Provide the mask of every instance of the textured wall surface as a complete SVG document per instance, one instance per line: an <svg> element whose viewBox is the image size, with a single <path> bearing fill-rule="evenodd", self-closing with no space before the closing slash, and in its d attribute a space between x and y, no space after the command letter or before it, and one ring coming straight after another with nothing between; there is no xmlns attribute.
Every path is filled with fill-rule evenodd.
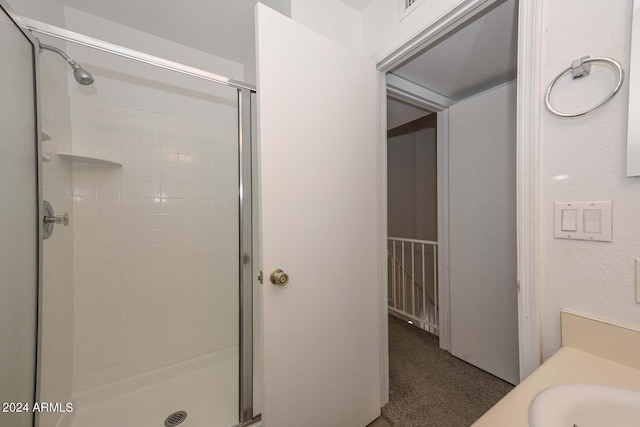
<svg viewBox="0 0 640 427"><path fill-rule="evenodd" d="M634 302L634 257L640 257L640 179L625 177L626 136L628 87L626 83L616 98L595 113L582 118L565 120L554 117L543 110L541 121L541 211L540 238L542 253L540 269L542 285L542 328L545 359L560 347L560 311L566 308L640 329L640 306ZM631 1L603 2L596 0L546 0L543 7L542 92L557 73L570 65L573 59L586 55L616 57L628 71L631 12ZM594 201L613 200L613 243L606 243L559 240L553 238L553 201ZM565 110L586 108L613 85L613 74L602 67L594 67L591 77L577 82L568 80L557 89L554 101Z"/></svg>

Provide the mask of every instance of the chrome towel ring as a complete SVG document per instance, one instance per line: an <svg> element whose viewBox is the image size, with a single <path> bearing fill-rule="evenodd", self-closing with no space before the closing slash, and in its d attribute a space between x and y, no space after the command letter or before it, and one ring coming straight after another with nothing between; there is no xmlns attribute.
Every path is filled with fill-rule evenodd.
<svg viewBox="0 0 640 427"><path fill-rule="evenodd" d="M557 75L550 84L545 95L545 103L548 110L557 116L566 118L570 118L583 116L597 109L605 104L613 98L619 91L624 81L624 72L621 64L617 61L613 59L604 57L592 57L586 56L573 61L571 66ZM618 76L616 85L610 93L601 101L589 109L575 113L566 113L556 110L552 105L550 101L550 94L555 84L570 71L573 79L581 78L589 75L591 70L591 62L602 62L611 65L616 71Z"/></svg>

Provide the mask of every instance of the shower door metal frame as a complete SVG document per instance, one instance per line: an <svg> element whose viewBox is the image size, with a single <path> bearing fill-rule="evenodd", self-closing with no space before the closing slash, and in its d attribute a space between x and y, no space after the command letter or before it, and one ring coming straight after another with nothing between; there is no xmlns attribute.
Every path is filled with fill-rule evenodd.
<svg viewBox="0 0 640 427"><path fill-rule="evenodd" d="M220 75L131 49L17 15L11 9L4 0L0 0L0 6L7 11L34 46L37 131L38 159L38 218L42 218L41 134L40 95L38 83L39 45L37 38L30 32L35 32L175 72L237 89L238 99L238 135L239 231L239 286L240 308L239 331L239 423L237 427L248 426L260 422L262 415L253 413L253 315L254 311L253 296L254 277L253 270L253 212L255 208L252 203L252 122L251 95L256 93L255 86ZM39 397L41 356L39 351L42 340L41 332L42 290L42 221L38 221L39 225L38 241L39 249L38 298L38 327L36 351L36 402ZM34 426L38 425L37 413L34 419Z"/></svg>
<svg viewBox="0 0 640 427"><path fill-rule="evenodd" d="M252 91L256 90L255 86L204 70L193 67L163 58L142 52L65 29L29 18L21 17L24 26L31 31L80 45L154 66L209 81L215 83L235 88L240 90L245 89Z"/></svg>
<svg viewBox="0 0 640 427"><path fill-rule="evenodd" d="M43 202L42 143L42 126L40 76L39 58L40 52L39 41L26 26L22 19L12 8L6 0L0 0L0 8L7 14L24 36L32 44L34 101L35 129L36 159L36 189L37 205L36 212L37 266L36 299L35 303L36 327L34 334L35 347L34 386L33 402L40 402L40 389L42 348L41 347L42 340L43 284L43 223L42 219L44 215ZM33 418L33 427L39 426L39 412L35 411Z"/></svg>
<svg viewBox="0 0 640 427"><path fill-rule="evenodd" d="M254 312L253 299L253 242L252 165L252 119L251 94L256 92L248 89L238 89L238 136L239 166L239 213L240 217L239 238L239 253L240 273L239 277L240 299L240 358L239 417L240 425L254 422L253 403L253 316Z"/></svg>

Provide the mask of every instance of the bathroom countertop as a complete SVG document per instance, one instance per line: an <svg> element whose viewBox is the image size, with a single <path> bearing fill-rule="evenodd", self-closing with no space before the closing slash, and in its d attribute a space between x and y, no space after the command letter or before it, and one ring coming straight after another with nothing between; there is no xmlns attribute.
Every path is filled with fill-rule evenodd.
<svg viewBox="0 0 640 427"><path fill-rule="evenodd" d="M640 370L569 346L564 346L533 373L510 392L475 423L472 427L529 427L528 420L528 408L530 403L539 392L554 385L573 383L584 383L606 385L640 391Z"/></svg>

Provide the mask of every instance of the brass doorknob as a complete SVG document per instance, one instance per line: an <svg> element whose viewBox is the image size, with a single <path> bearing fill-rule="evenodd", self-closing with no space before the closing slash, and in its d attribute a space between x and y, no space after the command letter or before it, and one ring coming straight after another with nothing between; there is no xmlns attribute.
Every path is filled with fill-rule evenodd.
<svg viewBox="0 0 640 427"><path fill-rule="evenodd" d="M271 273L270 278L271 282L275 285L281 286L282 287L286 286L289 282L289 276L285 272L280 269L276 269Z"/></svg>

